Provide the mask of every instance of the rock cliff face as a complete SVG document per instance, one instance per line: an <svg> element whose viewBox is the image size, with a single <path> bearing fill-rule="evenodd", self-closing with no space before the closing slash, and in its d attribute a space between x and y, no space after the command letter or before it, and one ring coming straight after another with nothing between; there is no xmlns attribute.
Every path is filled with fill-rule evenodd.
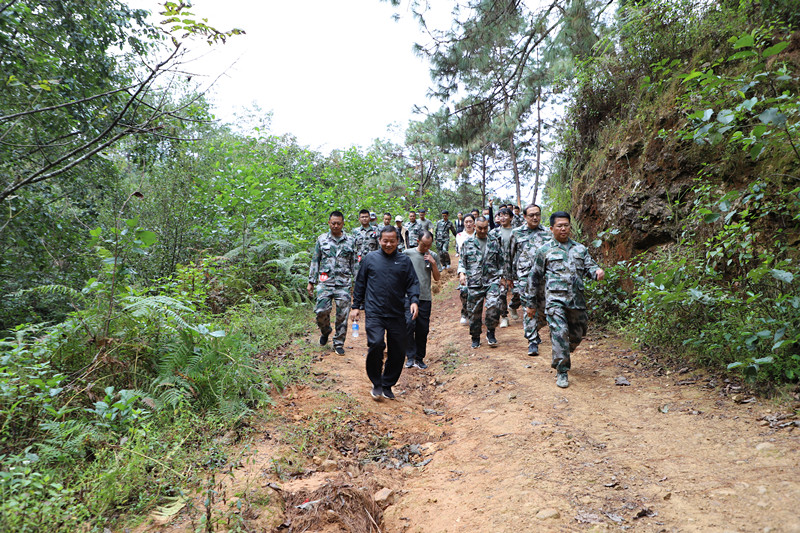
<svg viewBox="0 0 800 533"><path fill-rule="evenodd" d="M685 201L691 195L692 187L702 166L702 155L691 144L656 135L645 137L638 132L668 130L674 127L678 119L677 111L658 118L657 123L646 128L632 128L636 133L625 133L626 125L617 125L620 138L607 144L600 158L598 153L573 182L573 209L582 226L587 243L596 238L599 233L615 228L620 231L611 238L604 239L601 251L605 259L611 263L626 259L653 248L676 242L680 229L680 220L686 213Z"/></svg>
<svg viewBox="0 0 800 533"><path fill-rule="evenodd" d="M792 153L786 158L774 153L757 160L752 159L738 146L729 146L724 142L714 146L700 146L691 141L680 141L676 130L687 127L685 113L676 107L674 93L667 92L658 101L645 104L641 102L622 102L618 111L604 116L601 111L595 112L599 120L581 124L583 142L598 138L591 149L584 152L585 161L572 181L572 198L573 210L583 229L585 242L592 242L601 232L617 229L613 236L604 238L600 251L608 264L627 259L644 252L677 242L693 199L698 177L703 173L703 179L719 185L720 190L741 189L756 179L774 179L778 176L787 176L789 180L796 179L798 161ZM800 31L789 36L790 44L780 56L771 58L769 64L780 61L789 65L794 73L800 68ZM797 227L789 228L784 221L772 222L785 230L789 244L797 237Z"/></svg>

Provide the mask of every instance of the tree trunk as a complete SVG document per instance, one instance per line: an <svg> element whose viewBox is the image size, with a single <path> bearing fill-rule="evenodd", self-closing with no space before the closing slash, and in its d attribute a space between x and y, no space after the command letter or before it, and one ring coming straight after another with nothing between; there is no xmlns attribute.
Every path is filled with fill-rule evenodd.
<svg viewBox="0 0 800 533"><path fill-rule="evenodd" d="M535 204L537 199L539 183L540 183L540 171L541 149L541 129L542 124L541 111L541 86L539 84L537 98L537 144L536 167L535 181L534 182L532 203Z"/></svg>
<svg viewBox="0 0 800 533"><path fill-rule="evenodd" d="M510 148L510 152L512 163L513 172L516 191L516 203L521 206L521 189L516 150L514 138L514 134L512 132L509 136Z"/></svg>

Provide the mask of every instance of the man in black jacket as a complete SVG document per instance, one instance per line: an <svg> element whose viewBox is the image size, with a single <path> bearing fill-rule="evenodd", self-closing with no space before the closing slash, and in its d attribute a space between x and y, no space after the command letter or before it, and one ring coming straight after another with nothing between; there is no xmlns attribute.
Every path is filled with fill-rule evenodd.
<svg viewBox="0 0 800 533"><path fill-rule="evenodd" d="M398 243L397 232L391 227L383 227L379 238L380 250L369 254L362 260L355 283L350 319L354 322L358 321L360 310L364 308L368 351L366 361L367 374L373 385L371 395L376 400L395 399L392 389L401 375L408 339L406 330L405 299L409 299L412 319L417 319L420 289L418 280L410 258L405 254L397 252ZM384 366L383 353L387 347L387 358Z"/></svg>

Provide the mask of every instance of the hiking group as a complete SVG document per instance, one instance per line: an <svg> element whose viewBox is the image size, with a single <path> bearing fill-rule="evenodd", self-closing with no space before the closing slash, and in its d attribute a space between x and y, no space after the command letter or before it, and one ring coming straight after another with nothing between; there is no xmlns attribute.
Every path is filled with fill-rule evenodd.
<svg viewBox="0 0 800 533"><path fill-rule="evenodd" d="M377 215L364 208L358 213L359 226L345 233L343 212L331 211L328 220L329 231L317 237L311 261L307 291L316 300L315 311L322 347L328 343L332 332L334 352L343 356L349 318L356 334L362 310L367 341L366 371L372 384L371 395L375 400L396 399L392 390L405 367L424 369L432 299L431 282L439 280L442 271L451 268L449 251L450 235L455 236L461 308L460 324L469 326L472 349L479 349L485 324L487 346L497 347L496 327L507 328L509 317L519 320L522 307L523 332L528 344L527 355L538 356L539 330L547 323L552 341L552 366L556 371L556 385L565 389L569 384L570 355L585 336L588 321L583 279L603 280L604 272L589 255L587 248L571 239L571 216L562 210L551 214L549 230L541 225L541 207L532 203L523 210L509 204L501 206L495 217L491 199L487 209L458 214L454 223L445 209L434 226L424 209L409 212L407 226L402 216L383 213L383 224L376 224ZM330 318L334 303L336 307L334 328Z"/></svg>

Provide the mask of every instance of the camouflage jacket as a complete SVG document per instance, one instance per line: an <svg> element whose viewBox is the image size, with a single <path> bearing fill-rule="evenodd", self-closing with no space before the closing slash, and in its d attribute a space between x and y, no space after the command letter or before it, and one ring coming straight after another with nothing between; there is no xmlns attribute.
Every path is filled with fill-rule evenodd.
<svg viewBox="0 0 800 533"><path fill-rule="evenodd" d="M371 225L366 228L360 225L358 227L353 229L352 233L355 243L355 248L357 255L357 261L360 262L363 257L368 253L378 249L378 231L376 227Z"/></svg>
<svg viewBox="0 0 800 533"><path fill-rule="evenodd" d="M522 226L527 225L522 215L513 215L512 222L511 224L513 228L521 227Z"/></svg>
<svg viewBox="0 0 800 533"><path fill-rule="evenodd" d="M544 285L546 304L546 308L562 307L570 309L586 309L583 278L595 279L599 267L589 254L585 246L570 239L565 243L560 243L554 239L538 249L529 275L528 292L534 295L539 285Z"/></svg>
<svg viewBox="0 0 800 533"><path fill-rule="evenodd" d="M527 224L512 231L512 235L510 247L511 263L511 280L525 280L530 271L537 250L552 239L552 233L540 225L536 228L530 229Z"/></svg>
<svg viewBox="0 0 800 533"><path fill-rule="evenodd" d="M489 235L486 240L486 246L482 249L481 243L475 234L465 240L461 246L459 261L458 272L466 275L468 287L484 287L499 282L503 275L503 257L500 240Z"/></svg>
<svg viewBox="0 0 800 533"><path fill-rule="evenodd" d="M449 233L451 232L455 237L456 233L455 228L452 221L448 220L446 221L442 219L442 220L437 221L435 229L434 237L436 242L449 242Z"/></svg>
<svg viewBox="0 0 800 533"><path fill-rule="evenodd" d="M502 226L499 225L490 231L489 236L495 238L501 244L501 248L503 263L503 278L507 279L511 279L512 261L512 257L510 253L511 235L504 241L502 237ZM512 234L513 236L513 229Z"/></svg>
<svg viewBox="0 0 800 533"><path fill-rule="evenodd" d="M406 243L408 248L413 248L417 246L419 238L421 232L420 223L416 221L412 223L411 222L406 225L405 228L407 236L407 241Z"/></svg>
<svg viewBox="0 0 800 533"><path fill-rule="evenodd" d="M308 281L312 284L321 284L331 288L347 288L351 286L357 260L357 252L353 237L344 232L338 239L329 232L319 236L316 241L311 261Z"/></svg>
<svg viewBox="0 0 800 533"><path fill-rule="evenodd" d="M423 220L419 219L418 222L420 227L420 231L419 232L421 236L422 232L426 230L434 234L434 226L431 220L427 219Z"/></svg>

